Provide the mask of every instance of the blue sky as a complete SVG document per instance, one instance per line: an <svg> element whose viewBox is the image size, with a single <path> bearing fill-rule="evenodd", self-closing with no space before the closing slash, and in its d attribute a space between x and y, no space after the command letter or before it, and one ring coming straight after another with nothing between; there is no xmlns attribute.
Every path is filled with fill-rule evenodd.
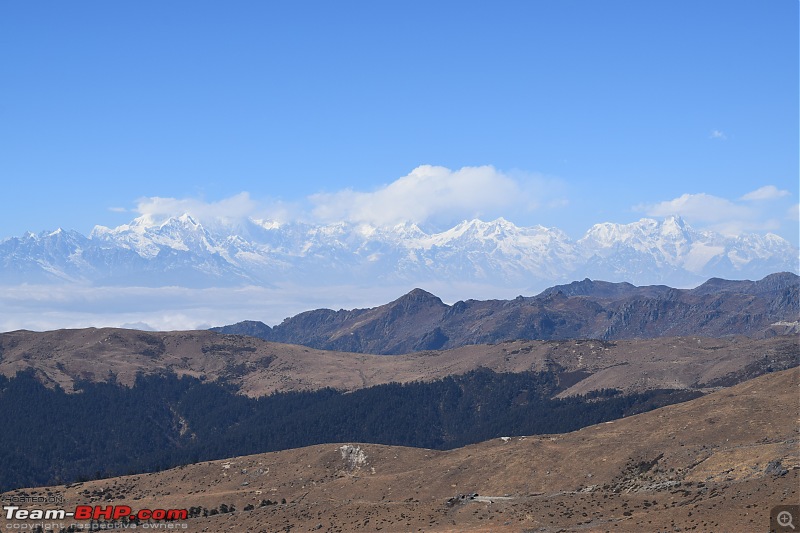
<svg viewBox="0 0 800 533"><path fill-rule="evenodd" d="M518 224L555 226L578 238L593 222L626 222L677 211L692 225L730 232L774 232L798 244L798 4L795 0L751 1L696 1L306 2L108 1L50 2L9 0L0 4L0 176L6 201L0 219L0 238L62 227L88 233L95 224L114 226L162 206L266 217L333 219L367 217L349 208L355 196L368 204L374 196L402 189L398 206L425 225L444 225L463 218L504 216ZM441 202L413 212L413 195L440 195Z"/></svg>

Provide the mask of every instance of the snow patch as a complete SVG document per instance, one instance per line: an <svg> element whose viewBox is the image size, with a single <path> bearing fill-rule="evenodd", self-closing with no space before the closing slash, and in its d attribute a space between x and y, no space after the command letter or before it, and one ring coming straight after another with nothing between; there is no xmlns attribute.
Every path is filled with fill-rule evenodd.
<svg viewBox="0 0 800 533"><path fill-rule="evenodd" d="M694 242L691 247L683 262L683 267L690 272L700 273L702 270L712 259L723 255L726 247L700 242Z"/></svg>

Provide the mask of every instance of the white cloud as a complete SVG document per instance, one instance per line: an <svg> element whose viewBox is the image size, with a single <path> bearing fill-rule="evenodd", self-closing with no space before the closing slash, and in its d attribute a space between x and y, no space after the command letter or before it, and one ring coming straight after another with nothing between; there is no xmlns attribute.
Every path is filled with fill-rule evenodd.
<svg viewBox="0 0 800 533"><path fill-rule="evenodd" d="M800 204L794 204L788 209L787 214L787 219L794 221L800 221Z"/></svg>
<svg viewBox="0 0 800 533"><path fill-rule="evenodd" d="M453 170L439 166L424 165L417 168L407 175L372 192L362 192L349 189L332 193L321 193L310 196L313 216L324 222L340 221L365 222L377 225L393 224L405 221L417 222L458 220L479 217L491 218L512 212L527 211L536 208L545 196L550 196L558 186L556 181L533 176L513 178L491 166L469 167Z"/></svg>
<svg viewBox="0 0 800 533"><path fill-rule="evenodd" d="M122 207L109 207L108 210L112 212L123 213L128 212L130 211L126 208Z"/></svg>
<svg viewBox="0 0 800 533"><path fill-rule="evenodd" d="M257 202L251 199L249 193L243 192L216 202L207 202L197 199L182 199L159 197L147 197L139 199L135 211L144 216L157 220L186 213L200 220L236 220L253 215L258 208Z"/></svg>
<svg viewBox="0 0 800 533"><path fill-rule="evenodd" d="M727 135L723 132L719 130L713 130L710 135L709 137L710 139L721 140L727 140Z"/></svg>
<svg viewBox="0 0 800 533"><path fill-rule="evenodd" d="M453 170L439 166L422 165L405 176L370 192L345 189L334 192L313 194L300 201L255 201L246 191L212 203L194 198L141 197L133 211L155 223L186 213L205 224L236 221L246 218L263 219L281 222L302 220L327 223L344 221L377 225L389 225L408 221L418 223L449 224L472 218L492 219L501 216L509 218L540 208L560 209L570 204L565 195L565 186L560 180L533 174L501 172L491 166L469 167Z"/></svg>
<svg viewBox="0 0 800 533"><path fill-rule="evenodd" d="M0 332L22 329L42 331L64 328L115 327L163 331L205 329L246 320L260 320L271 326L279 324L286 318L311 309L350 309L375 307L398 298L418 285L413 282L395 284L309 286L292 284L277 284L271 287L253 286L234 288L212 288L196 289L180 287L99 287L74 284L54 285L0 285ZM499 287L490 283L479 283L450 279L427 282L424 287L450 304L467 299L514 298L519 292L519 287ZM534 293L546 288L537 286Z"/></svg>
<svg viewBox="0 0 800 533"><path fill-rule="evenodd" d="M710 229L728 235L738 235L748 232L774 231L780 229L783 223L776 214L785 208L785 198L792 196L790 192L771 185L766 185L745 194L736 200L732 200L704 193L692 194L684 194L674 199L653 204L642 204L634 207L634 210L642 211L651 216L660 217L678 214L697 227ZM788 210L789 220L793 216L792 211L796 206Z"/></svg>
<svg viewBox="0 0 800 533"><path fill-rule="evenodd" d="M378 306L392 300L411 290L414 286L353 286L307 287L292 285L269 287L216 288L194 289L179 287L146 288L142 287L94 287L82 285L26 285L0 286L0 332L22 329L41 331L63 328L118 327L163 331L201 329L247 320L260 320L270 325L278 324L285 318L310 309L323 308L361 308ZM458 299L465 299L473 293L457 293Z"/></svg>
<svg viewBox="0 0 800 533"><path fill-rule="evenodd" d="M775 216L774 210L763 204L752 204L751 200L774 200L789 195L788 191L782 191L770 185L758 189L741 197L738 202L705 193L685 194L673 199L652 204L642 204L634 206L633 210L643 212L650 216L661 217L678 214L698 229L708 229L727 235L740 235L744 233L772 231L780 230L782 223Z"/></svg>
<svg viewBox="0 0 800 533"><path fill-rule="evenodd" d="M707 222L718 222L734 218L749 218L753 213L748 207L738 205L726 199L704 193L697 194L684 194L678 198L649 205L640 205L635 209L645 211L648 215L661 217L675 214L698 221Z"/></svg>
<svg viewBox="0 0 800 533"><path fill-rule="evenodd" d="M773 185L767 185L743 195L740 199L742 200L753 201L771 200L791 195L790 192L786 190L780 190Z"/></svg>

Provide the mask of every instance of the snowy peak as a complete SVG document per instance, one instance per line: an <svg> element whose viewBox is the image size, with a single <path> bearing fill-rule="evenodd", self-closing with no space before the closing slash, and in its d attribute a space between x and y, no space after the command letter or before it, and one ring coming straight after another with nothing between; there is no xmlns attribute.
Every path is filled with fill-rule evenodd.
<svg viewBox="0 0 800 533"><path fill-rule="evenodd" d="M672 215L665 218L662 224L662 226L664 229L663 233L683 233L686 229L686 224L680 216L676 215Z"/></svg>
<svg viewBox="0 0 800 533"><path fill-rule="evenodd" d="M502 218L491 221L470 220L438 233L428 233L412 222L386 226L345 223L318 225L296 222L285 223L251 219L202 221L187 213L158 219L146 214L115 228L96 226L88 237L61 229L9 239L0 244L0 272L15 280L66 279L98 284L111 283L173 284L191 286L243 285L288 282L309 285L398 283L420 285L434 281L445 283L475 283L531 291L585 277L647 285L691 286L711 277L734 279L761 278L776 271L798 271L798 250L775 234L732 237L694 229L677 215L660 221L646 218L628 224L606 223L594 225L577 241L557 229L540 226L520 227Z"/></svg>
<svg viewBox="0 0 800 533"><path fill-rule="evenodd" d="M713 238L709 240L709 235L694 231L680 217L672 216L660 222L646 218L630 224L598 224L592 227L578 243L585 257L596 255L606 257L613 253L637 254L648 258L658 264L679 267L686 261L694 245L706 246L712 244Z"/></svg>
<svg viewBox="0 0 800 533"><path fill-rule="evenodd" d="M641 248L643 243L648 245L655 240L665 239L678 240L690 238L690 231L680 217L669 217L661 222L652 219L644 218L629 224L604 223L593 225L578 242L587 247L594 248L610 248L615 246L626 245Z"/></svg>
<svg viewBox="0 0 800 533"><path fill-rule="evenodd" d="M519 228L501 217L492 221L486 222L476 219L462 222L452 229L445 233L454 238L465 237L471 238L477 240L500 239L518 233Z"/></svg>
<svg viewBox="0 0 800 533"><path fill-rule="evenodd" d="M91 234L91 238L109 243L113 243L134 251L143 258L152 258L165 250L171 250L184 252L215 253L219 251L212 237L195 218L188 214L184 214L177 217L170 217L161 221L155 220L147 214L135 219L129 224L122 225L112 229L96 225Z"/></svg>

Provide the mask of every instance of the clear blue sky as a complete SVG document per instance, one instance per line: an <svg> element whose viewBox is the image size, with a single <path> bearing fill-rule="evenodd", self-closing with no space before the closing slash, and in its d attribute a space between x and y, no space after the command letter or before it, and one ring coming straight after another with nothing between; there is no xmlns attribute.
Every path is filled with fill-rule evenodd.
<svg viewBox="0 0 800 533"><path fill-rule="evenodd" d="M132 220L143 197L162 197L216 203L244 192L264 209L278 201L301 205L317 193L375 192L425 164L457 169L488 164L536 200L536 207L524 209L510 201L505 216L518 224L558 226L576 238L595 221L627 222L677 209L692 225L775 232L797 243L798 157L798 2L794 0L753 0L416 2L106 1L55 2L8 0L0 3L0 177L4 202L0 218L0 238L64 226L87 234L95 224L113 226ZM505 214L497 204L485 214Z"/></svg>

